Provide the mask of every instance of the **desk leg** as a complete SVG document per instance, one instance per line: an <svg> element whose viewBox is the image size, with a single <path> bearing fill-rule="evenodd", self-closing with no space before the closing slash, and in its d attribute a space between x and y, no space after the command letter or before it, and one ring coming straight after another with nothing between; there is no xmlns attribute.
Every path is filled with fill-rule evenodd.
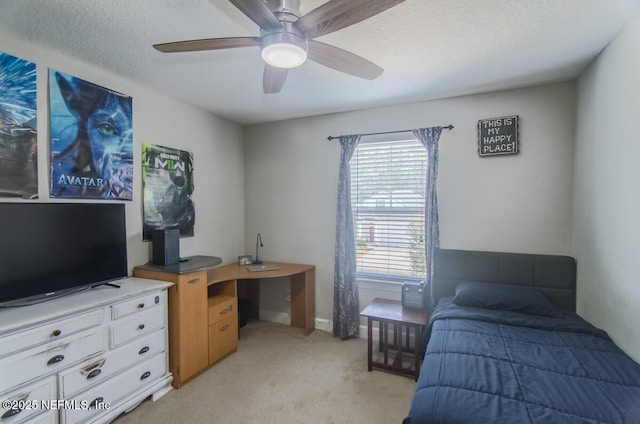
<svg viewBox="0 0 640 424"><path fill-rule="evenodd" d="M291 325L297 327L304 328L306 336L315 330L315 270L310 270L303 273L292 275L290 277L291 307Z"/></svg>

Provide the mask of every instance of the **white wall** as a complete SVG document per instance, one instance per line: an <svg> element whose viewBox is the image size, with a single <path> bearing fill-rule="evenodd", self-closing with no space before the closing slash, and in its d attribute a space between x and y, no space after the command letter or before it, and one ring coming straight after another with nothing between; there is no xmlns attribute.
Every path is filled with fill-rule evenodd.
<svg viewBox="0 0 640 424"><path fill-rule="evenodd" d="M640 111L640 17L639 15L616 38L578 80L578 98L573 227L573 252L578 264L578 312L593 324L606 330L618 345L637 361L640 361L640 287L638 274L640 229L640 168L638 161L640 150L638 119Z"/></svg>
<svg viewBox="0 0 640 424"><path fill-rule="evenodd" d="M49 152L48 137L49 133L48 104L48 68L52 68L128 95L133 98L134 186L133 200L125 203L126 207L128 242L128 261L130 269L151 259L150 243L142 243L142 224L141 143L148 143L188 150L194 154L195 182L194 200L196 207L195 237L180 239L181 256L200 255L220 256L226 261L233 261L244 248L244 183L242 129L239 125L178 102L142 86L72 58L23 41L12 38L0 32L0 50L35 63L37 72L39 201L49 201ZM53 199L57 201L80 201L82 200Z"/></svg>
<svg viewBox="0 0 640 424"><path fill-rule="evenodd" d="M453 124L454 131L444 130L440 140L439 190L441 247L452 248L558 254L570 254L573 138L575 95L573 82L545 86L353 112L299 119L247 127L245 137L245 179L246 253L254 253L256 232L261 232L266 246L260 252L264 259L316 264L316 316L322 319L332 319L336 199L339 152L338 141L327 141L327 136ZM479 158L477 151L477 122L481 119L498 117L519 114L521 151L518 155ZM361 293L361 310L374 296L399 297L399 288L365 286ZM286 310L286 303L281 299L267 299L269 307ZM262 290L260 296L269 297L269 290ZM276 290L278 296L283 297L281 288Z"/></svg>
<svg viewBox="0 0 640 424"><path fill-rule="evenodd" d="M36 63L38 80L38 146L40 201L52 201L48 196L48 67L60 70L133 97L134 159L139 164L141 142L191 150L195 157L196 236L181 240L181 256L200 254L220 256L229 263L242 253L254 254L256 232L262 232L265 244L260 255L266 259L316 264L316 316L329 320L332 316L335 215L339 144L327 141L326 136L453 124L456 129L443 132L440 144L439 192L442 248L573 254L578 260L578 310L586 319L608 331L617 343L640 362L640 308L640 292L635 265L640 262L640 236L637 157L640 153L635 122L640 104L640 17L636 17L578 81L578 114L574 117L574 84L567 83L250 126L243 135L241 126L178 102L131 81L69 57L0 33L0 50ZM483 158L477 156L477 120L519 114L521 153L514 156ZM150 259L149 243L142 243L141 169L134 166L134 200L126 203L130 268ZM265 308L286 314L286 279L263 291ZM375 296L399 297L398 288L364 284L361 293L362 307ZM574 118L576 123L575 174L574 169Z"/></svg>

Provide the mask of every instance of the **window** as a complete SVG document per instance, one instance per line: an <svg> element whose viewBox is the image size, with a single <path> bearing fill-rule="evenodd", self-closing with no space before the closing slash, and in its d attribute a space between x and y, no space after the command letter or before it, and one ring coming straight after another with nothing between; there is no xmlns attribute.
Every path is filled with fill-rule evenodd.
<svg viewBox="0 0 640 424"><path fill-rule="evenodd" d="M350 162L353 217L356 234L358 277L402 282L413 279L424 279L425 269L424 216L424 201L426 170L426 150L417 139L403 139L390 141L361 140Z"/></svg>

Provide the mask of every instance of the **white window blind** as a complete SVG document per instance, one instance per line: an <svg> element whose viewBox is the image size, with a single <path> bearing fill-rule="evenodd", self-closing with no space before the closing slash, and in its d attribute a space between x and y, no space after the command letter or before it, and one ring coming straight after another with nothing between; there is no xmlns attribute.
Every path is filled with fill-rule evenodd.
<svg viewBox="0 0 640 424"><path fill-rule="evenodd" d="M387 141L361 141L350 162L351 176L352 203L357 249L357 276L403 281L415 278L423 279L425 272L424 235L424 202L426 167L426 150L417 139Z"/></svg>

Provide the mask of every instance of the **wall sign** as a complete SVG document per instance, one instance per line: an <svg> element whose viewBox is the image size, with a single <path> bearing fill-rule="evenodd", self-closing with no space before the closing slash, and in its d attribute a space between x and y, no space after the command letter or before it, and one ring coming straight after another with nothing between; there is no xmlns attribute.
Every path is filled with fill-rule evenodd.
<svg viewBox="0 0 640 424"><path fill-rule="evenodd" d="M488 119L478 121L478 152L480 156L488 156L510 154L517 154L519 149L518 140L518 116L509 116L505 117Z"/></svg>

